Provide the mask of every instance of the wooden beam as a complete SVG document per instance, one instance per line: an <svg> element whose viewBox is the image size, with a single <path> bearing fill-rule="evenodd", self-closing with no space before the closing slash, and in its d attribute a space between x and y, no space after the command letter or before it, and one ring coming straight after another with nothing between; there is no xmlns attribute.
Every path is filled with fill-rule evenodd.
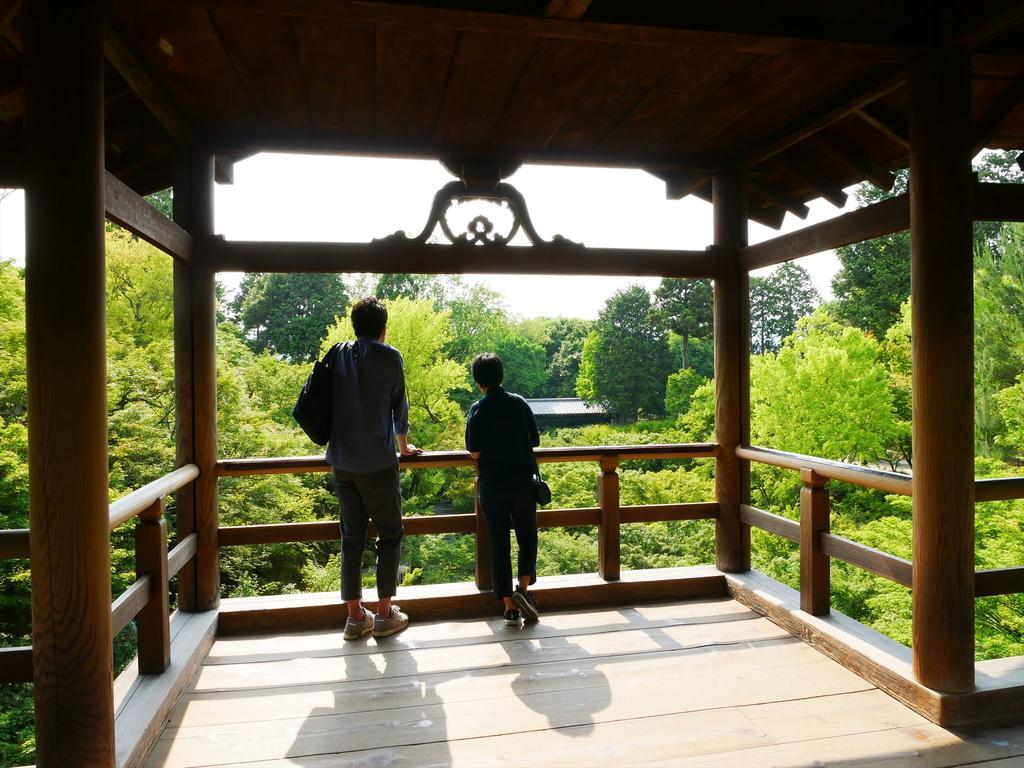
<svg viewBox="0 0 1024 768"><path fill-rule="evenodd" d="M624 506L620 508L620 520L622 524L672 521L713 519L717 518L719 509L717 502L700 502L696 503L641 505Z"/></svg>
<svg viewBox="0 0 1024 768"><path fill-rule="evenodd" d="M665 181L666 199L675 200L685 198L710 182L710 175L699 173L667 173L663 172L654 174Z"/></svg>
<svg viewBox="0 0 1024 768"><path fill-rule="evenodd" d="M748 439L749 419L747 406L749 394L749 275L739 267L739 253L747 238L745 179L740 173L715 175L713 180L714 250L719 268L714 280L714 305L715 429L720 452L715 463L715 487L719 513L716 523L716 564L723 572L740 572L750 569L749 527L740 520L740 506L748 500L748 474L735 450Z"/></svg>
<svg viewBox="0 0 1024 768"><path fill-rule="evenodd" d="M234 176L235 160L231 157L221 154L215 155L215 181L219 184L230 185L234 184Z"/></svg>
<svg viewBox="0 0 1024 768"><path fill-rule="evenodd" d="M974 686L974 393L972 215L973 174L971 170L970 59L965 50L938 50L919 55L910 68L909 108L911 139L910 168L911 272L914 472L913 477L913 666L918 679L929 688L952 692L970 691Z"/></svg>
<svg viewBox="0 0 1024 768"><path fill-rule="evenodd" d="M1012 594L1024 592L1024 567L1013 567L978 571L975 575L975 597L982 597L1007 594Z"/></svg>
<svg viewBox="0 0 1024 768"><path fill-rule="evenodd" d="M909 225L908 194L898 196L774 238L741 249L740 257L742 268L748 271L784 262L907 229Z"/></svg>
<svg viewBox="0 0 1024 768"><path fill-rule="evenodd" d="M783 155L777 155L772 161L785 172L796 178L810 188L822 198L836 207L841 208L845 206L849 196L833 182L823 177L818 171L804 163L799 163L789 160Z"/></svg>
<svg viewBox="0 0 1024 768"><path fill-rule="evenodd" d="M891 114L879 105L867 105L854 113L862 120L905 149L909 149L909 138L906 124L901 124L897 117Z"/></svg>
<svg viewBox="0 0 1024 768"><path fill-rule="evenodd" d="M407 242L351 243L322 243L227 241L220 237L210 237L203 248L214 271L281 272L353 272L455 274L475 273L484 274L606 275L678 277L708 277L714 275L715 265L712 255L706 251L667 251L636 249L584 248L558 244L524 247L420 244Z"/></svg>
<svg viewBox="0 0 1024 768"><path fill-rule="evenodd" d="M29 529L8 529L6 530L0 530L0 560L13 559L29 559L31 550Z"/></svg>
<svg viewBox="0 0 1024 768"><path fill-rule="evenodd" d="M6 647L0 649L0 684L17 683L31 683L33 679L32 647Z"/></svg>
<svg viewBox="0 0 1024 768"><path fill-rule="evenodd" d="M977 48L1012 32L1024 22L1024 7L1017 3L1012 3L1009 7L986 18L978 19L967 19L963 27L950 36L947 44L956 47ZM983 9L986 4L977 4L977 10L973 3L966 3L963 8L968 12Z"/></svg>
<svg viewBox="0 0 1024 768"><path fill-rule="evenodd" d="M143 198L109 172L105 172L105 205L107 218L168 254L190 263L192 257L192 238L190 234L154 208Z"/></svg>
<svg viewBox="0 0 1024 768"><path fill-rule="evenodd" d="M776 29L765 29L754 32L737 30L739 19L731 18L716 29L690 29L596 22L582 23L565 19L448 9L381 2L355 2L339 3L334 0L306 0L301 5L287 0L185 0L189 5L218 9L228 9L279 16L299 16L329 18L367 25L396 25L607 43L725 50L756 54L789 55L816 58L850 58L874 62L906 63L912 51L912 46L820 36L792 37L778 34Z"/></svg>
<svg viewBox="0 0 1024 768"><path fill-rule="evenodd" d="M196 611L215 609L220 603L220 573L217 541L218 515L218 481L216 473L218 435L217 431L216 284L216 265L206 246L212 238L213 224L214 164L211 152L196 149L190 153L190 222L197 241L197 251L192 273L191 317L192 321L193 437L194 460L201 474L194 484L195 531L197 535L196 574Z"/></svg>
<svg viewBox="0 0 1024 768"><path fill-rule="evenodd" d="M195 404L194 397L193 317L194 271L192 264L176 259L173 264L173 321L176 466L195 465L194 427ZM188 150L181 149L176 158L172 203L174 220L186 229L192 227L191 172ZM197 550L195 504L196 492L194 483L178 491L176 498L176 532L180 539L191 538ZM194 556L179 570L177 582L179 610L188 613L197 611L196 574L198 573Z"/></svg>
<svg viewBox="0 0 1024 768"><path fill-rule="evenodd" d="M544 12L545 18L555 18L571 20L578 20L583 18L590 6L592 0L548 0Z"/></svg>
<svg viewBox="0 0 1024 768"><path fill-rule="evenodd" d="M26 178L26 307L29 432L29 469L36 758L37 764L114 766L115 748L111 644L106 375L103 135L103 79L102 2L95 0L67 3L56 0L35 0L25 6Z"/></svg>
<svg viewBox="0 0 1024 768"><path fill-rule="evenodd" d="M601 510L598 537L598 575L607 581L617 581L620 577L620 483L617 471L619 463L618 457L605 457L600 462L600 472L597 478L597 499Z"/></svg>
<svg viewBox="0 0 1024 768"><path fill-rule="evenodd" d="M974 219L981 221L987 220L994 221L1024 221L1024 184L1016 183L993 183L979 182L974 189Z"/></svg>
<svg viewBox="0 0 1024 768"><path fill-rule="evenodd" d="M906 85L906 72L901 72L885 74L868 81L856 84L846 89L839 95L808 110L800 117L778 131L764 143L742 154L736 164L742 168L750 168L757 165L815 134L834 123L882 97Z"/></svg>
<svg viewBox="0 0 1024 768"><path fill-rule="evenodd" d="M168 578L172 578L177 575L187 564L191 562L195 555L197 550L197 537L195 533L190 533L179 541L179 543L167 554L167 560Z"/></svg>
<svg viewBox="0 0 1024 768"><path fill-rule="evenodd" d="M827 132L823 131L808 139L813 143L817 143L826 151L842 160L846 165L863 179L869 180L883 191L890 191L895 184L895 176L888 170L863 153L849 146L843 146L828 136Z"/></svg>
<svg viewBox="0 0 1024 768"><path fill-rule="evenodd" d="M800 524L793 520L771 513L748 504L740 505L740 518L745 525L756 527L787 539L796 543L800 543Z"/></svg>
<svg viewBox="0 0 1024 768"><path fill-rule="evenodd" d="M983 479L975 481L975 503L1000 500L1020 499L1024 498L1024 477L1012 477L1008 478L999 478Z"/></svg>
<svg viewBox="0 0 1024 768"><path fill-rule="evenodd" d="M194 464L182 467L167 474L123 496L109 505L109 527L111 531L136 517L159 499L171 494L195 480L199 475L198 467Z"/></svg>
<svg viewBox="0 0 1024 768"><path fill-rule="evenodd" d="M150 576L144 576L132 583L119 597L115 599L110 609L112 630L114 635L118 634L146 605L149 598L150 584Z"/></svg>
<svg viewBox="0 0 1024 768"><path fill-rule="evenodd" d="M830 557L836 558L907 587L912 587L912 562L830 533L823 533L821 537L821 552Z"/></svg>
<svg viewBox="0 0 1024 768"><path fill-rule="evenodd" d="M1020 78L1011 82L1009 88L999 97L974 128L974 143L972 151L972 156L981 151L994 138L1005 121L1024 101L1024 78Z"/></svg>
<svg viewBox="0 0 1024 768"><path fill-rule="evenodd" d="M773 229L779 229L784 219L786 211L778 205L771 208L752 208L746 206L746 215L749 220ZM713 203L713 194L711 185L707 184L693 189L691 194L709 203Z"/></svg>
<svg viewBox="0 0 1024 768"><path fill-rule="evenodd" d="M182 146L197 144L197 136L188 119L170 95L158 76L141 55L135 51L119 28L114 25L108 16L104 29L104 51L107 59L117 71L175 143Z"/></svg>
<svg viewBox="0 0 1024 768"><path fill-rule="evenodd" d="M806 204L789 196L786 192L763 180L754 180L749 182L749 186L776 204L780 207L802 219L806 219L809 214L809 209Z"/></svg>

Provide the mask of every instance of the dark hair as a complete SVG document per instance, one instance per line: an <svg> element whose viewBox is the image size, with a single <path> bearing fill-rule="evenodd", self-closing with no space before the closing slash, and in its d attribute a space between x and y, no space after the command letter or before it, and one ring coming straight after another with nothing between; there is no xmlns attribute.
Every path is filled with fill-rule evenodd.
<svg viewBox="0 0 1024 768"><path fill-rule="evenodd" d="M388 312L384 304L374 297L368 297L360 300L353 306L351 313L351 320L355 334L359 338L369 337L374 339L378 338L387 326Z"/></svg>
<svg viewBox="0 0 1024 768"><path fill-rule="evenodd" d="M504 367L501 358L493 353L483 353L474 358L471 365L471 369L474 380L480 385L489 388L500 385L503 381Z"/></svg>

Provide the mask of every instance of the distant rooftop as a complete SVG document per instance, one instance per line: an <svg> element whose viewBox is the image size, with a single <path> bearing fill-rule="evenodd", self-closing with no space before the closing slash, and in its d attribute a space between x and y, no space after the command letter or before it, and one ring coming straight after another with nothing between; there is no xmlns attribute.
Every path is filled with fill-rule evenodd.
<svg viewBox="0 0 1024 768"><path fill-rule="evenodd" d="M536 398L527 400L535 416L544 416L549 417L562 416L606 415L605 409L600 404L590 404L579 398Z"/></svg>

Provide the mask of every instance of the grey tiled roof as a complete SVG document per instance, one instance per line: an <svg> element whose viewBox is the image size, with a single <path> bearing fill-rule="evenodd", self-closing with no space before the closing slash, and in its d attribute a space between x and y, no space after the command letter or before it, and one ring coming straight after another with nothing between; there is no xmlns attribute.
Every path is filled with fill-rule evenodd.
<svg viewBox="0 0 1024 768"><path fill-rule="evenodd" d="M592 405L579 398L537 398L527 400L535 416L567 416L604 415L607 411L600 405Z"/></svg>

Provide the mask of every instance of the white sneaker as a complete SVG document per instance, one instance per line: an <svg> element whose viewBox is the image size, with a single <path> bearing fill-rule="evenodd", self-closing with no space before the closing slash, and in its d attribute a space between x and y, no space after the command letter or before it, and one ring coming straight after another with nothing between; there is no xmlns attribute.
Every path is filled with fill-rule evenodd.
<svg viewBox="0 0 1024 768"><path fill-rule="evenodd" d="M398 606L392 605L389 616L385 617L381 616L375 616L373 620L372 632L375 638L387 637L395 634L401 631L407 627L409 622L409 618L407 614L403 613Z"/></svg>
<svg viewBox="0 0 1024 768"><path fill-rule="evenodd" d="M363 608L364 614L362 619L347 618L344 630L343 637L346 640L356 640L374 631L375 615L367 609Z"/></svg>

